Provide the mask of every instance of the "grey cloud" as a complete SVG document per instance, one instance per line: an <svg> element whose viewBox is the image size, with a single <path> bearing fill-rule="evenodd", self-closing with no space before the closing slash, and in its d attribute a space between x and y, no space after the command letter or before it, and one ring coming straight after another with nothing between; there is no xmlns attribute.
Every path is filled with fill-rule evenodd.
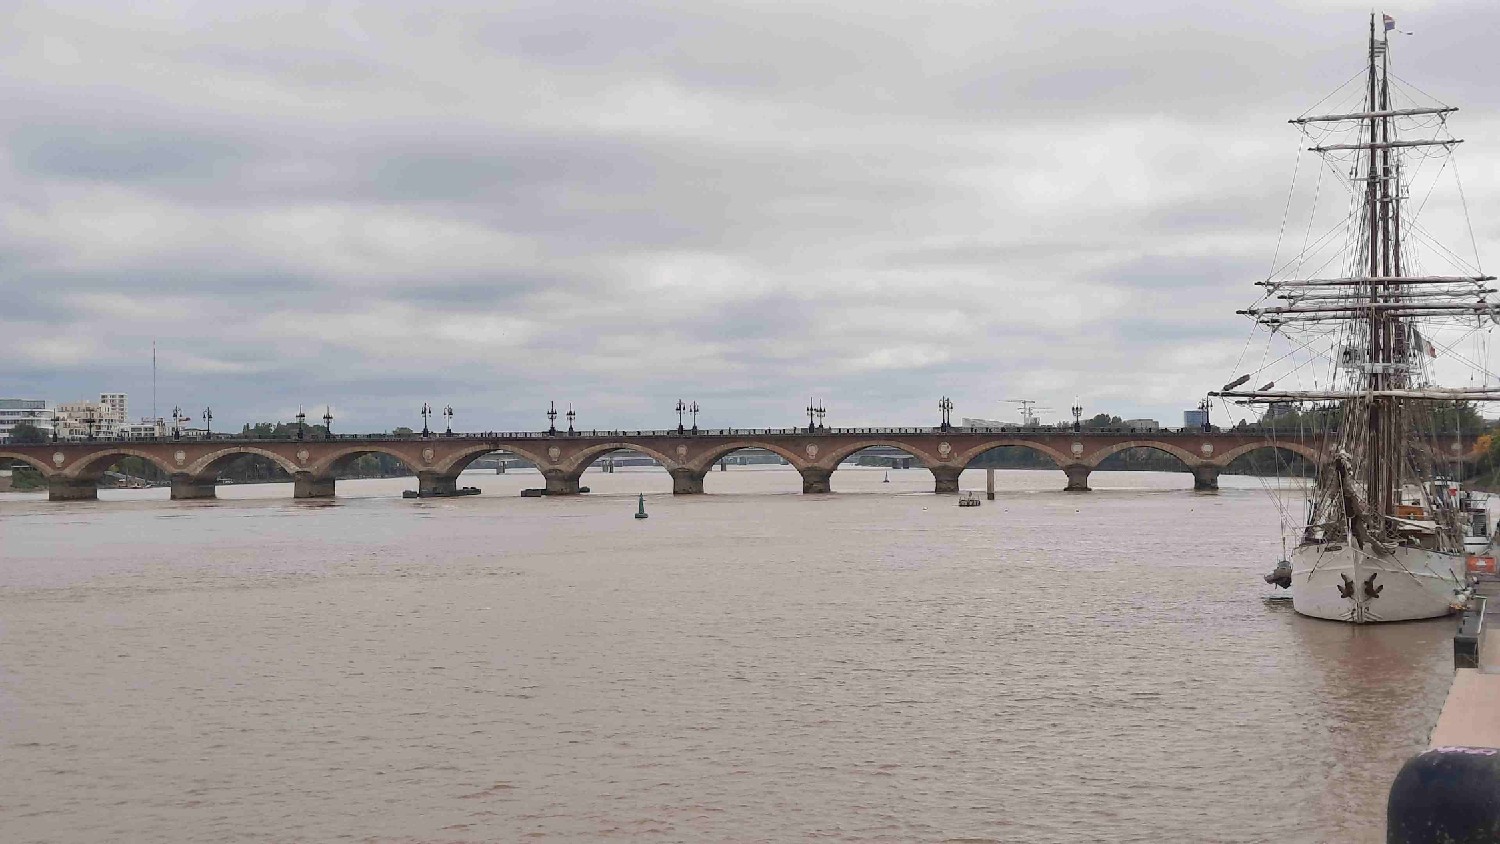
<svg viewBox="0 0 1500 844"><path fill-rule="evenodd" d="M163 394L237 420L331 402L346 431L411 424L421 401L454 401L467 427L539 427L547 398L575 402L590 426L666 424L677 396L705 400L717 425L794 424L808 393L821 394L842 424L931 420L937 395L954 395L963 415L1000 416L1008 394L1169 419L1232 368L1247 326L1232 311L1252 301L1276 241L1295 134L1283 123L1357 69L1364 14L1331 4L1025 3L957 8L892 3L800 5L534 2L326 7L207 4L181 13L24 3L3 43L13 70L0 114L5 150L0 251L0 321L24 348L0 361L0 392L33 391L61 400L117 387L145 395L152 338L164 349ZM1454 120L1486 134L1499 97L1471 61L1500 12L1476 1L1422 11L1395 49L1404 74L1469 109ZM1500 186L1481 184L1468 197L1477 209L1500 202ZM1500 232L1482 223L1484 253Z"/></svg>

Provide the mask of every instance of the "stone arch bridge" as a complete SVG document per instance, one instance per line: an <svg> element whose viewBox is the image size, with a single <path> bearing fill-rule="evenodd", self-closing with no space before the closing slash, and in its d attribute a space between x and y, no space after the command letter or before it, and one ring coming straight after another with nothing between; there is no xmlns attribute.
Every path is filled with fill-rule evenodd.
<svg viewBox="0 0 1500 844"><path fill-rule="evenodd" d="M830 477L847 456L876 445L902 450L934 474L936 493L958 492L960 473L978 456L997 447L1022 447L1047 455L1067 476L1066 490L1087 491L1090 472L1109 456L1130 448L1150 448L1175 456L1193 472L1195 490L1217 489L1218 474L1240 456L1263 448L1282 448L1321 465L1325 456L1322 436L1255 431L1200 432L1192 429L1143 432L1115 430L1080 433L997 428L971 429L870 428L866 429L736 429L693 431L468 434L421 436L346 436L301 440L251 439L229 436L177 441L154 439L77 441L27 445L0 445L0 460L20 461L37 469L47 481L51 500L94 499L101 475L122 456L140 457L170 475L172 499L213 498L218 473L229 459L256 454L278 465L293 477L295 498L333 497L337 472L363 454L382 453L400 460L416 474L421 491L438 494L456 489L459 473L481 456L502 450L534 463L544 476L547 495L577 495L583 472L601 456L625 449L655 458L672 474L674 494L702 494L705 476L719 460L741 449L762 449L779 455L802 474L804 493L830 492ZM1477 437L1467 435L1450 444L1451 457L1472 460Z"/></svg>

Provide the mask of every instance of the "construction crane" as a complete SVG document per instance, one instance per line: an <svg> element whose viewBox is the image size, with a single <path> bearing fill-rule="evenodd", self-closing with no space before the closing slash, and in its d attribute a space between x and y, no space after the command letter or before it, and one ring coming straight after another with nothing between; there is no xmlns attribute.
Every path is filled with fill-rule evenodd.
<svg viewBox="0 0 1500 844"><path fill-rule="evenodd" d="M1035 406L1039 403L1035 400L1017 399L1009 399L1005 402L1021 405L1022 427L1036 427L1041 424L1035 413L1049 411L1049 408Z"/></svg>

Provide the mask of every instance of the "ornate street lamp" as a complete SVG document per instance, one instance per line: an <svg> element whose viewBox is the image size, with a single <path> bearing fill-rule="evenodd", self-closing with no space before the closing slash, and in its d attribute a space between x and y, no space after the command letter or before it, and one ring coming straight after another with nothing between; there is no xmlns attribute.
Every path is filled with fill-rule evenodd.
<svg viewBox="0 0 1500 844"><path fill-rule="evenodd" d="M298 440L304 440L306 431L306 423L305 425L306 415L300 408L299 411L295 418L296 418L298 426L297 437Z"/></svg>
<svg viewBox="0 0 1500 844"><path fill-rule="evenodd" d="M700 408L696 400L690 405L689 412L691 413L692 421L691 429L694 434L697 434L698 430L696 419L697 414L700 412Z"/></svg>
<svg viewBox="0 0 1500 844"><path fill-rule="evenodd" d="M546 413L549 420L549 427L548 432L549 436L557 436L557 431L555 425L555 421L558 415L555 406L555 401L549 401L549 411Z"/></svg>
<svg viewBox="0 0 1500 844"><path fill-rule="evenodd" d="M951 411L953 408L953 404L950 398L943 396L938 404L941 415L941 430L947 432L951 426Z"/></svg>
<svg viewBox="0 0 1500 844"><path fill-rule="evenodd" d="M202 416L203 416L205 423L205 431L208 438L212 438L211 425L213 414L210 406L204 409Z"/></svg>
<svg viewBox="0 0 1500 844"><path fill-rule="evenodd" d="M181 411L180 406L174 406L172 411L173 419L173 440L179 440L181 432ZM89 439L92 439L92 435L90 435Z"/></svg>
<svg viewBox="0 0 1500 844"><path fill-rule="evenodd" d="M1203 412L1202 423L1202 433L1211 433L1210 417L1211 407L1210 399L1206 396L1200 404L1199 409Z"/></svg>
<svg viewBox="0 0 1500 844"><path fill-rule="evenodd" d="M570 402L566 416L568 423L567 433L570 435L575 435L574 424L577 415Z"/></svg>
<svg viewBox="0 0 1500 844"><path fill-rule="evenodd" d="M807 429L807 433L814 433L816 429L815 421L817 409L812 398L809 398L809 404L806 409L808 416L809 423Z"/></svg>
<svg viewBox="0 0 1500 844"><path fill-rule="evenodd" d="M1082 406L1075 399L1075 404L1071 407L1071 411L1074 418L1073 431L1077 433L1081 432L1081 417L1083 410Z"/></svg>
<svg viewBox="0 0 1500 844"><path fill-rule="evenodd" d="M446 425L445 436L449 437L453 436L451 428L451 424L454 413L453 409L450 405L446 405L443 411L446 421Z"/></svg>
<svg viewBox="0 0 1500 844"><path fill-rule="evenodd" d="M52 442L58 442L58 430L60 425L61 419L60 415L55 412L51 418L52 426Z"/></svg>
<svg viewBox="0 0 1500 844"><path fill-rule="evenodd" d="M325 431L328 438L332 439L331 423L334 418L331 413L331 407L325 405L325 413L322 418L325 423Z"/></svg>
<svg viewBox="0 0 1500 844"><path fill-rule="evenodd" d="M91 441L95 439L95 425L97 420L91 412L83 421L85 422L87 429L87 439Z"/></svg>
<svg viewBox="0 0 1500 844"><path fill-rule="evenodd" d="M423 428L421 434L424 438L430 436L430 431L428 422L432 413L431 404L424 402L420 411L423 421Z"/></svg>
<svg viewBox="0 0 1500 844"><path fill-rule="evenodd" d="M826 431L826 426L824 422L827 412L825 407L823 407L820 400L816 409L815 410L818 420L817 428L820 430Z"/></svg>
<svg viewBox="0 0 1500 844"><path fill-rule="evenodd" d="M679 422L677 430L680 436L685 432L685 427L683 422L684 414L687 410L687 406L683 400L679 399L676 405L675 409L679 417Z"/></svg>

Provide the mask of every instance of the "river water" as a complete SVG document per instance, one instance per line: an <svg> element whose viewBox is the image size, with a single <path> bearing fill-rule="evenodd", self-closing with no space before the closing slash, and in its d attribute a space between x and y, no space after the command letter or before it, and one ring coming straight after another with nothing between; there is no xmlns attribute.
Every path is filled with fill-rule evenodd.
<svg viewBox="0 0 1500 844"><path fill-rule="evenodd" d="M34 495L0 495L0 840L7 842L477 841L836 842L1382 842L1385 789L1402 760L1423 747L1451 678L1451 621L1357 628L1299 618L1286 605L1266 604L1260 577L1280 555L1275 500L1256 479L1225 476L1220 493L1192 493L1190 475L1094 472L1092 494L1063 494L1061 472L1000 471L998 499L974 510L932 494L929 472L840 469L832 496L803 496L794 470L736 467L707 477L708 496L673 498L663 469L586 474L594 494L572 499L519 499L536 473L465 474L486 496L409 502L398 496L413 480L340 481L336 501L291 501L289 484L221 487L219 501L168 502L165 490L103 491L99 503L52 504ZM983 488L983 473L967 472L964 488ZM633 520L640 490L651 518Z"/></svg>

